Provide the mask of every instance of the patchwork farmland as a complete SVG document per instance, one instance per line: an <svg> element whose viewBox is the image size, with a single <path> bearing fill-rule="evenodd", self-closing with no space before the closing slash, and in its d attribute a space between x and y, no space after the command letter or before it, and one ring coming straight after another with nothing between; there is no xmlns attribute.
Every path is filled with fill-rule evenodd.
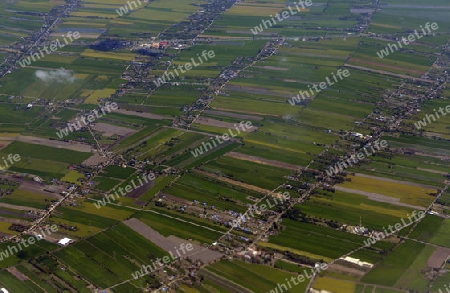
<svg viewBox="0 0 450 293"><path fill-rule="evenodd" d="M3 292L171 292L202 293L326 292L339 293L444 292L450 285L450 192L449 127L450 5L442 0L417 1L385 0L280 1L230 0L192 1L17 0L0 2L0 264L0 287ZM53 50L55 44L79 33L79 37Z"/></svg>

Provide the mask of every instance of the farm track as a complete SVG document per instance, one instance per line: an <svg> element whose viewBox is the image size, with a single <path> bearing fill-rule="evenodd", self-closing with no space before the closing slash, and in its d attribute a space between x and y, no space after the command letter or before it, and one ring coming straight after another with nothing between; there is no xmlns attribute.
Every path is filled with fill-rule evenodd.
<svg viewBox="0 0 450 293"><path fill-rule="evenodd" d="M252 292L235 284L226 279L221 280L223 281L217 280L222 277L217 277L217 275L210 273L208 276L213 279L213 280L218 282L218 284L223 284L223 286L227 288L232 289L232 293L233 292L243 293ZM311 187L307 192L303 193L301 197L297 200L294 201L290 207L291 208L295 206L297 204L303 203L303 202L310 194L314 189L319 188L323 182L318 182L312 186ZM269 160L263 160L259 161L255 162L271 165L269 164L281 164L280 162ZM197 121L197 124L200 116L203 112L207 112L204 110L208 107L205 107L191 123L191 124ZM267 190L263 190L264 194L269 194L274 192L280 188L281 187L278 187L272 191ZM57 205L63 204L61 203L68 198L68 196L62 199ZM98 146L99 150L103 153L102 147L100 143L98 143ZM283 216L284 212L283 212L276 218L279 219ZM239 183L234 181L233 185L234 184L239 185ZM157 213L156 211L147 211L145 212L150 212ZM301 167L299 166L294 166L290 168ZM377 73L383 74L381 70ZM405 75L402 76L407 77L411 79L412 78ZM354 252L353 251L348 254L345 255L349 255ZM444 190L446 190L448 186L449 185L447 185ZM189 223L197 225L197 224L190 222ZM207 29L208 28L205 28L202 33ZM253 157L250 159L254 159L257 157ZM200 271L200 272L204 272L204 269ZM275 38L268 38L272 40ZM94 138L95 140L95 138L94 134L92 134ZM433 203L438 199L437 197ZM146 97L149 98L150 94ZM381 137L382 133L378 136ZM441 197L442 193L438 196ZM138 116L138 113L136 113L136 116ZM182 220L178 218L177 218L175 219ZM211 101L208 105L212 102L212 99ZM173 183L176 179L172 181ZM433 207L431 205L429 208ZM401 121L401 118L398 119ZM140 209L135 209L138 210L142 210ZM144 103L145 99L144 101L141 103ZM190 130L186 130L184 131L188 131ZM287 165L284 167L288 167ZM56 206L55 204L55 208L56 210ZM210 27L212 24L211 22ZM243 68L241 71L244 70ZM429 80L426 81L429 82ZM216 276L211 276L214 275ZM379 286L382 287L384 286ZM385 287L388 288L390 287Z"/></svg>
<svg viewBox="0 0 450 293"><path fill-rule="evenodd" d="M450 182L445 185L445 186L438 194L431 204L427 207L425 211L427 212L431 211L434 205L450 186ZM401 123L401 121L407 116L398 116L396 120L391 123L390 127L385 127L391 131L395 131ZM365 248L365 244L360 247L336 259L329 263L330 264L334 263L343 257L349 256L354 253ZM403 82L398 88L397 90L390 94L390 98L397 97L395 96L400 96L400 90L404 87L406 82ZM411 228L406 236L405 234L405 238L409 237L409 236L417 225L421 222L423 218L416 222L411 226L406 226ZM371 141L374 141L380 138L384 135L384 132L380 132L372 137ZM315 279L316 275L311 279L306 291L307 293ZM445 84L439 84L433 83L436 89L441 89ZM433 69L434 64L438 63L439 59L443 56L439 56L430 68L429 70ZM395 250L403 241L401 241L391 250ZM450 38L446 45L448 46L450 43ZM405 229L407 227L403 227L401 230Z"/></svg>
<svg viewBox="0 0 450 293"><path fill-rule="evenodd" d="M52 140L34 136L30 136L20 135L18 136L0 136L0 141L18 141L31 144L42 145L49 146L49 147L65 149L74 151L83 152L92 152L92 146L88 144L85 144L77 142L68 142L56 140Z"/></svg>
<svg viewBox="0 0 450 293"><path fill-rule="evenodd" d="M262 236L266 234L270 229L275 222L279 221L286 212L292 209L295 205L303 203L306 199L310 196L311 192L325 184L330 178L329 176L325 176L321 181L315 183L307 190L297 199L292 200L289 206L284 211L280 213L267 225L268 229L262 232L255 237L252 242L256 243L261 240ZM401 121L406 117L399 116L392 122L386 128L394 131L401 123ZM374 133L371 140L366 143L371 143L381 138L384 134L384 132ZM398 96L401 89L405 86L405 82L403 82L396 91L390 94L390 98ZM365 243L362 246L340 257L348 256L360 250L365 248ZM235 228L233 227L215 242L219 242L231 232ZM316 276L315 273L309 284L306 291L308 292ZM370 113L367 117L362 120L363 124L367 120L371 118L374 113ZM325 150L317 157L319 157L327 152L334 146L330 146ZM434 203L442 194L442 191L436 198L433 202L428 209L430 209ZM271 194L277 191L281 186L279 186L267 194ZM206 107L197 115L197 117L192 121L194 121L202 114ZM307 170L314 161L313 159L304 170ZM333 260L330 264L334 263L340 258ZM357 127L356 125L350 130L353 131ZM267 198L267 196L262 198L259 202ZM243 215L246 216L250 210L250 209ZM352 155L353 152L349 152L347 155ZM247 248L248 248L255 244L250 244ZM209 101L208 106L213 101ZM158 292L158 290L154 290L153 292ZM435 82L431 84L436 85ZM221 90L224 86L222 84Z"/></svg>

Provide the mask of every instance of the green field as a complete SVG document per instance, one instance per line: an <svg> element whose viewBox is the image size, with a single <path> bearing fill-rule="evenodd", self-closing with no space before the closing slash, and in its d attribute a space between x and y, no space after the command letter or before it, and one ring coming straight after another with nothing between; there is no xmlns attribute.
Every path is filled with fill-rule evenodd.
<svg viewBox="0 0 450 293"><path fill-rule="evenodd" d="M448 42L450 34L449 0L403 0L369 1L349 0L313 1L303 9L293 8L296 2L279 0L213 1L175 0L127 1L0 0L0 158L17 153L21 160L0 171L0 253L23 238L18 230L56 224L59 230L52 236L0 261L0 286L12 292L103 292L134 293L163 291L181 293L258 293L305 292L309 285L318 291L333 293L442 293L450 282L445 249L450 248L449 191L434 200L448 183L450 166L450 116L442 117L418 129L415 124L450 103ZM223 255L212 263L198 263L189 258L134 280L133 273L168 253L124 223L134 217L165 237L207 245ZM358 162L333 177L325 171L374 139L387 140L388 147ZM429 208L424 219L370 246L365 246L369 236L409 217L413 211ZM61 138L57 133L79 118L111 102L118 103L118 109ZM97 202L145 174L155 174L155 180L136 192L129 193L97 209ZM380 51L434 21L440 26L437 30L380 58ZM254 128L201 153L195 151L241 122L251 121ZM291 201L276 204L265 211L249 213L239 226L231 229L229 223L249 211L263 207L270 196L288 191ZM318 262L334 263L332 268L285 290L280 290L289 279L306 273ZM37 52L69 32L79 32L81 37L50 53ZM190 63L211 50L215 55L183 72L178 67ZM370 268L338 260L346 255L374 265ZM34 52L41 56L26 66L19 65ZM172 72L174 77L158 86L154 81ZM67 247L56 244L63 236L74 240Z"/></svg>
<svg viewBox="0 0 450 293"><path fill-rule="evenodd" d="M270 237L270 243L286 248L291 248L295 250L297 254L301 254L303 251L305 256L311 256L327 258L338 258L348 252L362 246L365 239L365 237L340 231L327 227L294 221L290 219L283 219L282 225L286 227L279 235ZM382 242L378 242L377 245L387 247L391 246ZM301 241L298 241L296 235L304 235L301 239ZM326 242L322 241L325 237L331 240ZM339 246L334 245L338 242Z"/></svg>
<svg viewBox="0 0 450 293"><path fill-rule="evenodd" d="M240 261L232 261L224 260L207 267L208 270L233 281L242 286L258 292L263 292L268 291L276 287L280 283L286 283L285 279L294 275L292 274L280 271L266 266L250 264ZM307 282L302 282L292 290L284 291L287 292L298 292L305 289L307 285ZM245 279L240 276L246 275Z"/></svg>
<svg viewBox="0 0 450 293"><path fill-rule="evenodd" d="M407 241L398 247L381 262L381 264L364 276L362 280L364 282L400 288L408 288L412 290L417 290L421 292L426 289L428 283L420 271L425 268L429 257L433 254L434 248L423 244L411 241Z"/></svg>

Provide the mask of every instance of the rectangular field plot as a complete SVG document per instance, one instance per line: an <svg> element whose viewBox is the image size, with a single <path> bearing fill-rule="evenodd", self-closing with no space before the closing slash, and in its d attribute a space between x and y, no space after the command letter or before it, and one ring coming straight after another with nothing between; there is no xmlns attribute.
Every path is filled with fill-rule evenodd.
<svg viewBox="0 0 450 293"><path fill-rule="evenodd" d="M191 217L184 214L171 212L170 213L165 210L159 210L157 209L153 211L144 212L138 215L137 218L166 237L172 235L185 239L187 238L191 238L201 243L212 243L216 241L228 230L225 227L212 224L209 220L202 219ZM195 223L191 225L189 222Z"/></svg>
<svg viewBox="0 0 450 293"><path fill-rule="evenodd" d="M286 278L290 279L293 274L288 273L265 266L245 263L237 260L231 261L227 260L223 260L205 268L208 270L216 274L232 281L244 287L257 292L265 292L274 289L280 283L286 283ZM294 288L296 290L289 290L284 292L301 292L306 289L307 282L304 282ZM247 276L244 278L241 276Z"/></svg>
<svg viewBox="0 0 450 293"><path fill-rule="evenodd" d="M30 207L40 209L44 209L54 201L56 197L42 195L42 194L35 193L20 189L16 189L12 194L4 196L0 198L0 202L19 206Z"/></svg>
<svg viewBox="0 0 450 293"><path fill-rule="evenodd" d="M428 260L436 248L412 241L406 241L391 253L375 268L371 270L368 274L363 277L362 281L373 284L378 284L391 287L406 288L413 290L417 290L421 292L425 291L428 285L428 281L421 272L422 270L426 269Z"/></svg>
<svg viewBox="0 0 450 293"><path fill-rule="evenodd" d="M407 215L412 213L413 209L405 207L400 207L393 204L379 202L368 199L366 196L338 191L332 192L320 191L319 193L311 197L309 201L304 204L296 207L302 212L310 216L318 218L328 219L351 225L358 225L362 219L362 225L368 228L379 230L383 228L396 223L400 223L402 218L407 218Z"/></svg>
<svg viewBox="0 0 450 293"><path fill-rule="evenodd" d="M220 174L228 178L271 190L283 183L283 177L290 174L290 171L280 168L273 167L227 157L222 157L218 159L200 167L204 171L215 174Z"/></svg>
<svg viewBox="0 0 450 293"><path fill-rule="evenodd" d="M64 249L55 254L60 260L85 277L90 281L103 287L107 287L132 278L131 274L138 270L140 265L147 264L159 257L166 255L164 251L146 239L124 225L120 225L110 230L87 239L72 246ZM127 234L127 238L122 236ZM86 270L87 267L91 269Z"/></svg>
<svg viewBox="0 0 450 293"><path fill-rule="evenodd" d="M437 190L429 188L407 185L391 182L378 180L370 178L357 176L349 176L352 181L339 185L345 188L356 190L360 190L365 192L384 195L398 199L402 203L420 207L427 207L432 202L434 198L431 194L435 194Z"/></svg>
<svg viewBox="0 0 450 293"><path fill-rule="evenodd" d="M321 256L325 258L337 258L363 245L366 237L335 230L331 228L295 221L288 219L283 219L282 225L287 227L279 235L270 237L270 243L272 243L281 246L287 249L292 248L296 250L308 252L320 257ZM299 239L297 235L305 235ZM327 241L323 241L324 237L328 239Z"/></svg>
<svg viewBox="0 0 450 293"><path fill-rule="evenodd" d="M233 210L237 212L244 213L247 209L246 204L254 203L254 201L247 198L251 195L247 192L235 190L225 186L216 181L210 180L203 178L199 175L193 174L186 174L179 180L169 187L165 192L178 197L191 201L197 200L201 203L206 202L210 206L214 206L221 210ZM260 197L260 195L254 192L250 193L254 197Z"/></svg>

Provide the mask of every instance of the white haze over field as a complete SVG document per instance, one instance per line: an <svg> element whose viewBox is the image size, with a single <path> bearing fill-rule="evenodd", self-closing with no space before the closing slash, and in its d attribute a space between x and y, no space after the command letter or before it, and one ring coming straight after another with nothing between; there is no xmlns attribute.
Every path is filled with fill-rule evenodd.
<svg viewBox="0 0 450 293"><path fill-rule="evenodd" d="M59 69L50 71L38 70L35 72L36 77L45 82L55 82L53 81L64 83L73 83L76 79L72 72L63 68Z"/></svg>

